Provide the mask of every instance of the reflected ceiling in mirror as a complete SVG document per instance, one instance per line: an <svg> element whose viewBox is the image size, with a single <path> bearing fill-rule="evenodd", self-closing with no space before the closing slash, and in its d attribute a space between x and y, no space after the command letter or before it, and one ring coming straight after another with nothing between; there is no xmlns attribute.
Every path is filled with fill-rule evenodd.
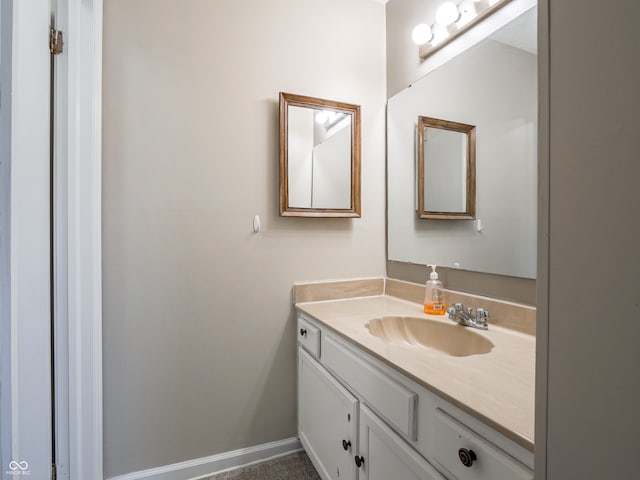
<svg viewBox="0 0 640 480"><path fill-rule="evenodd" d="M285 216L337 217L360 217L360 131L359 106L311 97L280 93L280 215Z"/></svg>

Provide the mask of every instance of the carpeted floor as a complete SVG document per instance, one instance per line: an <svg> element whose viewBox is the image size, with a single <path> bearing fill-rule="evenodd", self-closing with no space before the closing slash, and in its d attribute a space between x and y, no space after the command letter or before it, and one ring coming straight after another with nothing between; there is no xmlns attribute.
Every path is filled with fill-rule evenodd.
<svg viewBox="0 0 640 480"><path fill-rule="evenodd" d="M214 475L202 480L321 480L305 452L301 451L296 453L235 470Z"/></svg>

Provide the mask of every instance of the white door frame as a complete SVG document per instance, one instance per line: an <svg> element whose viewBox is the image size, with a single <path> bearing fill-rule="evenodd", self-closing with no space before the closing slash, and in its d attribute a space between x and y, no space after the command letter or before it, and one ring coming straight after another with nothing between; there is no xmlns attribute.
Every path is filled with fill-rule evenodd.
<svg viewBox="0 0 640 480"><path fill-rule="evenodd" d="M56 380L58 477L72 480L103 479L102 356L101 208L102 48L102 0L56 0L56 28L64 33L64 53L56 58L56 72L54 98L56 116L54 138L56 204L53 211L56 221L54 259L56 267L55 313L56 317Z"/></svg>
<svg viewBox="0 0 640 480"><path fill-rule="evenodd" d="M0 163L0 179L3 189L0 207L0 326L2 333L0 340L1 363L0 372L0 475L4 478L19 478L28 474L32 478L51 478L51 447L50 276L50 174L49 103L50 99L48 38L49 0L1 0L2 28L2 67L0 117L1 158Z"/></svg>
<svg viewBox="0 0 640 480"><path fill-rule="evenodd" d="M48 31L50 20L50 0L0 0L2 9L2 84L0 115L1 160L0 165L0 185L4 186L0 211L0 325L3 334L0 340L0 474L2 478L16 478L15 473L26 465L32 478L51 478L51 454L49 218L49 72ZM54 260L56 265L55 291L56 349L57 458L59 478L96 480L103 479L102 429L101 272L101 62L102 0L58 0L57 27L66 33L65 53L57 58L55 156L56 223Z"/></svg>
<svg viewBox="0 0 640 480"><path fill-rule="evenodd" d="M29 472L31 478L48 479L51 474L50 270L49 218L50 140L50 58L47 46L50 18L50 0L1 0L2 90L0 100L0 183L2 187L0 207L0 325L3 334L0 338L0 476L4 479ZM54 300L55 310L56 458L59 479L101 480L103 476L102 427L101 243L101 71L102 0L57 0L56 27L65 33L65 52L56 58L54 157L55 222L54 241L55 284Z"/></svg>

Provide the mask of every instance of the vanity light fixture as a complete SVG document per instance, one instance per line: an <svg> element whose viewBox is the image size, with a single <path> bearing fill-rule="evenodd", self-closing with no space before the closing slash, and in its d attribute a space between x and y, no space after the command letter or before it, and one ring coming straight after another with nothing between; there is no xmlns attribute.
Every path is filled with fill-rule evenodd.
<svg viewBox="0 0 640 480"><path fill-rule="evenodd" d="M318 111L315 115L315 120L317 124L322 125L323 125L328 122L329 118L329 115L324 111Z"/></svg>
<svg viewBox="0 0 640 480"><path fill-rule="evenodd" d="M325 130L329 130L337 125L347 117L345 114L328 110L321 110L315 113L315 120L317 124L323 126Z"/></svg>
<svg viewBox="0 0 640 480"><path fill-rule="evenodd" d="M477 15L477 2L474 0L464 0L459 4L458 9L460 14L460 18L457 22L458 29L465 25L472 21Z"/></svg>
<svg viewBox="0 0 640 480"><path fill-rule="evenodd" d="M433 39L433 32L430 26L426 24L419 24L413 29L412 34L412 40L418 45L423 45L429 42Z"/></svg>
<svg viewBox="0 0 640 480"><path fill-rule="evenodd" d="M430 45L434 48L445 42L449 36L449 30L445 27L439 24L435 24L433 27L433 38Z"/></svg>
<svg viewBox="0 0 640 480"><path fill-rule="evenodd" d="M440 5L436 11L435 22L431 24L421 23L412 30L412 41L419 46L419 56L423 61L440 49L513 0L463 0L458 4L448 1Z"/></svg>
<svg viewBox="0 0 640 480"><path fill-rule="evenodd" d="M435 15L437 23L445 27L449 27L460 19L460 13L457 6L452 2L445 2L439 6L437 10Z"/></svg>

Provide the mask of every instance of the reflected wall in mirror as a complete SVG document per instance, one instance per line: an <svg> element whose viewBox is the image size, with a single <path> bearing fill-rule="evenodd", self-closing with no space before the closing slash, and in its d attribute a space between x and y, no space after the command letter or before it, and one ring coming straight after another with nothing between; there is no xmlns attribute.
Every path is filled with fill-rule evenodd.
<svg viewBox="0 0 640 480"><path fill-rule="evenodd" d="M360 107L356 105L280 92L280 216L335 217L360 217Z"/></svg>
<svg viewBox="0 0 640 480"><path fill-rule="evenodd" d="M421 116L418 119L418 173L418 217L426 219L473 219L475 215L475 149L476 137L475 126L462 123Z"/></svg>
<svg viewBox="0 0 640 480"><path fill-rule="evenodd" d="M527 11L491 35L434 70L408 88L389 99L387 113L388 187L388 260L418 264L436 264L440 266L526 278L535 278L537 239L537 91L536 8ZM415 213L416 202L415 131L417 118L422 115L437 118L450 119L476 126L476 220L464 220L453 222L423 221Z"/></svg>

